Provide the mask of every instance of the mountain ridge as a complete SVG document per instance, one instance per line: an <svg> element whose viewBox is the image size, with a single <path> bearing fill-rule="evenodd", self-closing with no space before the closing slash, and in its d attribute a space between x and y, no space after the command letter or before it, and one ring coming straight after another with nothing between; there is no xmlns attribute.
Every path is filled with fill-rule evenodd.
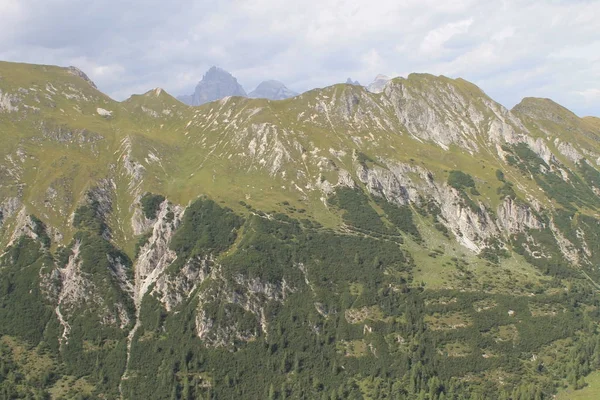
<svg viewBox="0 0 600 400"><path fill-rule="evenodd" d="M188 95L178 96L177 99L187 105L198 106L208 102L220 100L226 97L234 96L256 98L266 98L272 100L279 100L296 96L298 93L289 90L282 82L274 80L269 80L261 82L253 91L247 94L243 87L238 83L236 78L228 72L218 67L212 66L205 74L196 87L194 94Z"/></svg>
<svg viewBox="0 0 600 400"><path fill-rule="evenodd" d="M594 345L597 340L595 287L599 281L600 146L595 121L576 117L556 119L564 110L534 99L510 112L468 81L419 73L387 81L379 94L355 85L338 84L279 101L230 97L193 107L185 106L159 88L117 103L65 69L0 63L0 117L4 145L0 150L0 282L0 334L34 347L47 342L50 371L62 371L58 381L49 380L42 388L55 390L64 379L84 382L90 396L116 398L207 396L254 398L289 397L389 398L396 394L409 398L457 398L478 393L484 398L549 398L564 380L575 386L594 367ZM35 377L29 372L18 390L33 391ZM20 312L32 323L18 325L13 317ZM557 347L569 361L556 361ZM503 375L503 384L488 376ZM233 365L244 366L242 375Z"/></svg>

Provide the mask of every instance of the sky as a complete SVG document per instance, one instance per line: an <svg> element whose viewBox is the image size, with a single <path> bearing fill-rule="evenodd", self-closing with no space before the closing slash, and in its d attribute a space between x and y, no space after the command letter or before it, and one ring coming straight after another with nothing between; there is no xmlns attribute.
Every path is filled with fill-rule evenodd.
<svg viewBox="0 0 600 400"><path fill-rule="evenodd" d="M343 82L349 77L368 85L377 74L405 76L414 71L467 79L476 84L497 101L510 108L527 96L551 98L581 116L600 114L600 0L287 0L0 0L0 60L76 66L86 72L102 91L119 101L160 86L173 95L190 94L209 66L220 66L233 74L248 92L267 79L281 80L292 90L301 91Z"/></svg>

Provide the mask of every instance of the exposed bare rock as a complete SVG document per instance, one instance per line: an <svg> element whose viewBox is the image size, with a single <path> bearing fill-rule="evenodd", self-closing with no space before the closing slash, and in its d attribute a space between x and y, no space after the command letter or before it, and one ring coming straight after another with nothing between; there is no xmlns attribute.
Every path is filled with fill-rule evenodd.
<svg viewBox="0 0 600 400"><path fill-rule="evenodd" d="M20 102L20 98L18 96L7 93L5 93L0 89L0 113L5 112L10 113L20 111L18 106Z"/></svg>
<svg viewBox="0 0 600 400"><path fill-rule="evenodd" d="M106 118L112 117L112 113L114 112L98 107L96 110L96 111L98 114L99 115Z"/></svg>
<svg viewBox="0 0 600 400"><path fill-rule="evenodd" d="M166 199L161 205L155 222L152 228L152 234L147 243L140 249L139 254L134 266L135 276L134 300L136 305L140 304L143 297L147 292L151 285L156 282L164 271L176 258L176 254L169 247L170 241L181 220L184 211L182 207L170 205ZM172 220L166 216L171 213L173 214Z"/></svg>
<svg viewBox="0 0 600 400"><path fill-rule="evenodd" d="M94 286L88 279L85 279L81 271L80 247L82 242L76 241L72 248L72 252L65 267L61 268L55 269L53 273L55 277L54 283L57 288L51 292L56 293L57 297L53 299L56 303L55 312L60 323L63 328L63 332L61 338L61 344L68 343L68 337L71 329L70 325L67 321L76 307L90 300L93 292ZM47 293L51 291L47 289Z"/></svg>
<svg viewBox="0 0 600 400"><path fill-rule="evenodd" d="M8 244L9 246L13 244L20 238L24 236L35 240L39 238L39 235L36 233L37 229L37 223L31 216L27 214L26 210L23 206L20 210L16 217L13 232L10 240Z"/></svg>
<svg viewBox="0 0 600 400"><path fill-rule="evenodd" d="M447 227L454 233L457 241L474 252L478 252L482 250L487 240L492 237L497 237L499 232L492 217L487 209L482 203L478 203L478 208L474 209L465 204L460 195L455 189L444 185L443 187L438 189L438 194L434 196L439 205Z"/></svg>
<svg viewBox="0 0 600 400"><path fill-rule="evenodd" d="M157 280L152 293L156 295L164 306L168 312L180 304L190 296L196 289L200 285L209 277L212 276L215 261L208 257L203 258L193 258L187 261L181 270L175 274L162 274Z"/></svg>
<svg viewBox="0 0 600 400"><path fill-rule="evenodd" d="M49 123L42 123L40 126L40 130L44 139L46 139L65 144L76 144L80 146L88 144L93 144L104 139L104 137L97 133L84 129L77 129L64 125L56 125Z"/></svg>
<svg viewBox="0 0 600 400"><path fill-rule="evenodd" d="M178 99L188 105L196 106L224 98L230 96L239 96L246 97L246 92L238 82L236 78L226 71L220 68L213 66L206 72L201 81L197 85L193 94L188 96L180 96Z"/></svg>
<svg viewBox="0 0 600 400"><path fill-rule="evenodd" d="M298 95L299 94L289 89L281 82L274 80L267 80L269 81L264 81L259 84L256 89L249 93L247 97L254 98L264 98L272 100L280 100L290 98Z"/></svg>
<svg viewBox="0 0 600 400"><path fill-rule="evenodd" d="M527 205L516 201L509 197L506 197L502 203L498 207L497 213L498 215L498 222L501 228L507 233L517 233L525 231L527 229L544 229L544 224L539 219L535 212Z"/></svg>
<svg viewBox="0 0 600 400"><path fill-rule="evenodd" d="M287 131L280 129L276 126L271 124L261 123L263 124L254 124L242 131L235 140L241 145L247 142L247 147L246 154L250 157L252 164L258 167L262 167L267 169L271 175L275 175L282 167L285 162L289 162L292 158L289 150L290 144Z"/></svg>
<svg viewBox="0 0 600 400"><path fill-rule="evenodd" d="M367 86L367 88L370 92L375 93L382 93L386 85L391 79L391 78L385 75L381 74L380 74L375 77L374 81Z"/></svg>
<svg viewBox="0 0 600 400"><path fill-rule="evenodd" d="M570 143L560 141L557 137L554 142L556 146L560 153L573 163L577 163L584 158L582 154Z"/></svg>
<svg viewBox="0 0 600 400"><path fill-rule="evenodd" d="M229 319L230 323L215 320L206 312L205 305L209 303L216 303L221 305L228 304L232 307L238 307L254 316L258 328L266 335L268 331L265 309L267 303L271 301L284 302L288 294L293 292L297 289L291 287L286 283L285 279L277 283L271 283L263 282L257 279L249 279L239 275L235 277L233 282L225 280L217 270L214 274L214 281L208 289L200 293L196 319L196 332L206 345L213 347L235 347L237 342L247 342L256 338L259 334L258 329L248 328L243 329L240 325L240 321Z"/></svg>
<svg viewBox="0 0 600 400"><path fill-rule="evenodd" d="M97 88L94 82L82 71L78 68L73 66L71 66L67 68L67 69L70 73L81 78L91 85L92 87L96 89Z"/></svg>
<svg viewBox="0 0 600 400"><path fill-rule="evenodd" d="M369 192L377 196L384 197L390 202L402 205L408 204L410 200L410 196L406 187L402 185L393 172L382 168L375 168L369 169L364 166L359 164L356 171L358 179L365 184Z"/></svg>
<svg viewBox="0 0 600 400"><path fill-rule="evenodd" d="M328 195L334 192L335 189L334 186L321 175L317 178L317 179L315 183L315 187L317 187L323 194Z"/></svg>
<svg viewBox="0 0 600 400"><path fill-rule="evenodd" d="M576 246L568 240L555 224L552 219L549 226L562 253L568 261L575 265L580 265L580 257L579 252Z"/></svg>
<svg viewBox="0 0 600 400"><path fill-rule="evenodd" d="M404 164L393 163L388 170L376 167L369 169L362 165L358 167L357 174L359 178L373 195L384 197L390 202L402 205L412 203L419 204L420 196L433 200L440 209L443 222L454 234L459 242L474 252L479 252L485 245L486 239L498 235L499 231L490 213L482 203L478 203L476 209L467 204L458 191L444 184L440 184L434 181L430 172L422 168ZM414 176L420 177L418 182L409 177L409 171Z"/></svg>
<svg viewBox="0 0 600 400"><path fill-rule="evenodd" d="M353 179L351 174L347 171L342 169L339 170L338 181L337 186L344 187L353 188L355 187L355 183Z"/></svg>
<svg viewBox="0 0 600 400"><path fill-rule="evenodd" d="M524 141L531 149L534 152L548 164L556 162L556 158L550 149L544 141L540 138L535 139L531 137L527 136Z"/></svg>
<svg viewBox="0 0 600 400"><path fill-rule="evenodd" d="M417 90L402 79L393 80L386 85L384 92L394 108L396 117L412 136L422 140L431 141L447 150L452 143L471 151L479 150L476 139L478 130L472 120L464 117L469 111L474 112L475 108L470 106L470 100L463 96L451 85L432 78L427 80L429 86L428 90ZM476 119L484 120L484 116L477 115Z"/></svg>
<svg viewBox="0 0 600 400"><path fill-rule="evenodd" d="M0 205L0 228L2 227L5 221L15 215L21 207L21 200L17 197L9 197L4 200Z"/></svg>
<svg viewBox="0 0 600 400"><path fill-rule="evenodd" d="M129 180L129 186L128 184L129 191L133 194L134 198L140 196L140 187L145 169L143 165L134 159L133 154L132 140L129 136L122 139L119 151L119 165L124 169L123 173L128 176Z"/></svg>
<svg viewBox="0 0 600 400"><path fill-rule="evenodd" d="M113 210L113 199L115 187L115 182L111 179L102 179L97 182L97 185L88 190L85 201L87 205L94 209L97 218L105 223L105 229L102 235L105 239L109 240L111 236L111 232L109 222L110 215Z"/></svg>
<svg viewBox="0 0 600 400"><path fill-rule="evenodd" d="M147 232L152 229L157 219L152 220L147 218L139 207L135 207L131 220L131 225L134 235L137 236Z"/></svg>

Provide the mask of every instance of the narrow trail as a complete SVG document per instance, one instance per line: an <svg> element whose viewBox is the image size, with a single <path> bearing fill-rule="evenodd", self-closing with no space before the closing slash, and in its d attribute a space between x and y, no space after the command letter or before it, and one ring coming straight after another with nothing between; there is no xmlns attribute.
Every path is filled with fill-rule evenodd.
<svg viewBox="0 0 600 400"><path fill-rule="evenodd" d="M588 279L597 290L600 290L600 284L599 284L595 281L582 269L580 269L580 270L584 276Z"/></svg>

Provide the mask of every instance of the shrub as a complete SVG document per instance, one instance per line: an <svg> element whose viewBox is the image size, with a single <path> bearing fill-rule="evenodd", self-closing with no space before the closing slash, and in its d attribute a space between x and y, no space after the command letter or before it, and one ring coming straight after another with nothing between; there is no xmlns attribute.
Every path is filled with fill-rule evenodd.
<svg viewBox="0 0 600 400"><path fill-rule="evenodd" d="M461 190L465 188L475 188L475 183L472 177L468 174L458 170L454 170L450 171L447 182L450 186L458 190Z"/></svg>
<svg viewBox="0 0 600 400"><path fill-rule="evenodd" d="M161 203L165 200L165 196L150 193L146 193L140 200L140 202L144 214L147 219L155 219Z"/></svg>

